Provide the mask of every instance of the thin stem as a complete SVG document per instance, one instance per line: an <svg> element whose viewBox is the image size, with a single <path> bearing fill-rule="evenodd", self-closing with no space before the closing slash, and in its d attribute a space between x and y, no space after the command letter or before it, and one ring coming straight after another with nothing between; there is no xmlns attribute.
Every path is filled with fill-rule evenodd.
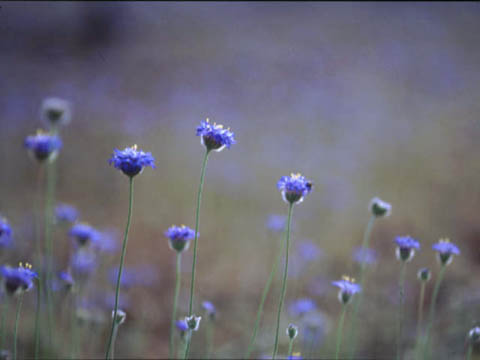
<svg viewBox="0 0 480 360"><path fill-rule="evenodd" d="M397 332L398 330L397 339L396 356L397 360L401 359L402 334L403 332L403 323L405 303L404 288L405 283L406 265L406 261L402 261L402 265L400 274L399 283L399 309L397 317Z"/></svg>
<svg viewBox="0 0 480 360"><path fill-rule="evenodd" d="M472 343L470 342L468 346L468 348L466 356L466 360L471 360L471 357L473 349Z"/></svg>
<svg viewBox="0 0 480 360"><path fill-rule="evenodd" d="M127 247L128 239L128 234L130 226L133 204L133 185L134 181L132 176L129 179L129 204L127 222L125 230L121 256L118 274L116 286L114 311L113 313L111 330L108 343L105 357L107 360L110 358L110 354L112 345L118 308L118 304L123 266Z"/></svg>
<svg viewBox="0 0 480 360"><path fill-rule="evenodd" d="M443 279L446 268L446 265L442 265L434 287L434 289L430 306L429 315L425 336L424 347L424 358L428 358L429 345L430 339L430 331L434 321L436 301L441 283Z"/></svg>
<svg viewBox="0 0 480 360"><path fill-rule="evenodd" d="M285 252L285 264L283 277L282 290L281 294L279 308L278 306L277 321L274 347L273 351L272 358L274 360L276 356L278 348L278 340L280 324L280 320L284 301L286 292L287 281L288 271L289 249L290 236L291 218L292 218L293 202L289 205L287 225Z"/></svg>
<svg viewBox="0 0 480 360"><path fill-rule="evenodd" d="M191 316L193 311L194 290L195 280L195 273L197 253L198 232L199 224L199 217L201 201L203 189L204 181L205 174L209 151L207 150L204 157L201 171L201 175L199 187L198 191L196 212L195 229L194 247L193 252L192 274L190 291L189 310L189 316Z"/></svg>
<svg viewBox="0 0 480 360"><path fill-rule="evenodd" d="M0 332L1 330L0 337L0 349L4 349L6 333L5 330L5 326L6 318L8 310L8 298L6 294L3 294L1 314Z"/></svg>
<svg viewBox="0 0 480 360"><path fill-rule="evenodd" d="M112 338L112 342L111 353L110 355L113 360L114 358L114 354L116 338L117 338L119 325L115 324Z"/></svg>
<svg viewBox="0 0 480 360"><path fill-rule="evenodd" d="M42 295L42 281L38 280L40 281L37 281L37 293L36 304L35 315L34 336L34 359L36 360L39 358L40 340L40 333L39 329L40 323L40 319Z"/></svg>
<svg viewBox="0 0 480 360"><path fill-rule="evenodd" d="M290 358L292 356L293 350L293 344L294 340L293 338L289 340L288 358Z"/></svg>
<svg viewBox="0 0 480 360"><path fill-rule="evenodd" d="M18 298L16 314L15 321L14 333L13 360L17 360L17 340L19 321L20 315L23 299L23 291L19 296Z"/></svg>
<svg viewBox="0 0 480 360"><path fill-rule="evenodd" d="M338 360L339 356L340 349L342 341L343 330L344 320L346 312L346 305L342 305L342 309L339 321L338 330L337 328L336 345L335 360Z"/></svg>
<svg viewBox="0 0 480 360"><path fill-rule="evenodd" d="M190 348L191 339L192 335L192 330L187 330L186 337L186 342L184 355L183 359L186 360L188 357L189 352Z"/></svg>
<svg viewBox="0 0 480 360"><path fill-rule="evenodd" d="M351 324L350 337L350 344L349 359L353 359L354 354L356 349L356 329L357 323L358 313L363 297L363 291L357 295L359 295L357 299L354 303L354 307L352 319ZM376 217L372 214L368 222L365 230L361 249L361 253L365 254L366 249L368 249L372 231ZM365 275L366 271L367 263L366 261L362 261L360 271L359 283L362 289L365 289Z"/></svg>
<svg viewBox="0 0 480 360"><path fill-rule="evenodd" d="M175 290L173 303L173 307L171 323L170 332L169 354L169 358L172 359L174 351L174 343L175 325L177 308L178 298L180 290L181 280L181 253L177 251L176 256L176 275Z"/></svg>
<svg viewBox="0 0 480 360"><path fill-rule="evenodd" d="M425 294L425 290L426 282L421 280L420 297L418 305L417 324L417 335L416 344L415 348L416 358L419 358L420 353L419 353L421 337L421 333L423 318L424 298Z"/></svg>
<svg viewBox="0 0 480 360"><path fill-rule="evenodd" d="M257 333L260 323L263 312L264 304L268 295L270 288L274 278L284 250L285 243L284 242L281 248L280 248L277 256L272 266L271 272L263 290L261 298L257 312L256 319L253 331L247 351L244 359L249 359L252 351L255 344Z"/></svg>

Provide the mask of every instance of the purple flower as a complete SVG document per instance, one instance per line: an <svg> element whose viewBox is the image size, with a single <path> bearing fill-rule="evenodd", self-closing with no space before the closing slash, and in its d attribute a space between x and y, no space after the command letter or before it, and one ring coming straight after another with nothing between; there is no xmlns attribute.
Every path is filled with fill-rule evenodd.
<svg viewBox="0 0 480 360"><path fill-rule="evenodd" d="M301 316L309 312L316 310L316 304L312 299L308 298L302 298L293 302L289 307L289 312L290 312L292 316L297 317Z"/></svg>
<svg viewBox="0 0 480 360"><path fill-rule="evenodd" d="M114 149L114 152L109 160L109 164L113 164L115 168L121 170L126 176L132 177L136 175L141 173L145 167L149 166L155 168L154 160L155 160L151 154L138 149L136 144L132 147L128 147L121 151L117 149Z"/></svg>
<svg viewBox="0 0 480 360"><path fill-rule="evenodd" d="M409 236L399 236L395 238L395 243L397 244L396 253L396 257L400 260L406 262L411 260L415 254L415 250L420 249L420 245L418 241L413 238Z"/></svg>
<svg viewBox="0 0 480 360"><path fill-rule="evenodd" d="M58 136L39 130L38 130L36 135L27 136L24 142L24 145L29 151L38 161L43 162L47 160L52 161L57 157L58 152L62 146L62 142Z"/></svg>
<svg viewBox="0 0 480 360"><path fill-rule="evenodd" d="M6 218L0 216L0 248L6 248L10 246L11 245L12 231L11 227Z"/></svg>
<svg viewBox="0 0 480 360"><path fill-rule="evenodd" d="M313 186L311 181L308 180L303 176L299 173L295 174L293 173L289 176L282 176L277 184L277 188L281 191L283 200L289 204L301 203L304 199L305 196L311 192Z"/></svg>
<svg viewBox="0 0 480 360"><path fill-rule="evenodd" d="M171 249L180 252L187 250L189 247L190 242L195 236L195 231L184 225L178 226L173 225L165 232L165 236L169 239L169 245Z"/></svg>
<svg viewBox="0 0 480 360"><path fill-rule="evenodd" d="M181 320L177 320L175 324L178 330L180 331L182 337L189 329L188 325L184 319Z"/></svg>
<svg viewBox="0 0 480 360"><path fill-rule="evenodd" d="M303 261L308 262L314 261L318 259L322 254L322 252L319 246L313 242L309 240L305 240L305 241L300 242L297 249L298 253L302 259Z"/></svg>
<svg viewBox="0 0 480 360"><path fill-rule="evenodd" d="M361 291L361 286L355 283L354 279L347 276L343 276L341 280L337 281L333 281L332 284L340 289L338 294L338 298L341 303L345 304L349 303L353 295Z"/></svg>
<svg viewBox="0 0 480 360"><path fill-rule="evenodd" d="M268 230L275 232L282 232L285 230L287 218L285 215L271 214L268 218L266 224Z"/></svg>
<svg viewBox="0 0 480 360"><path fill-rule="evenodd" d="M453 255L457 255L461 254L459 249L455 244L451 243L449 239L440 239L437 243L432 246L433 250L437 251L438 253L438 259L442 265L446 265L450 264L453 259Z"/></svg>
<svg viewBox="0 0 480 360"><path fill-rule="evenodd" d="M201 122L200 126L197 127L196 131L196 135L201 137L201 144L205 146L208 152L212 150L219 152L225 148L230 148L232 144L236 143L234 136L234 133L230 131L230 128L225 129L222 125L214 123L212 125L207 117L207 119Z"/></svg>
<svg viewBox="0 0 480 360"><path fill-rule="evenodd" d="M209 301L203 301L202 304L202 308L204 309L211 320L214 320L216 315L216 309L214 305Z"/></svg>
<svg viewBox="0 0 480 360"><path fill-rule="evenodd" d="M83 246L87 245L91 242L95 242L99 239L100 233L93 227L86 223L76 223L70 228L69 235L77 241L78 245Z"/></svg>
<svg viewBox="0 0 480 360"><path fill-rule="evenodd" d="M79 215L78 211L75 207L68 204L58 204L55 209L55 214L57 221L62 222L69 222L73 223L77 220Z"/></svg>
<svg viewBox="0 0 480 360"><path fill-rule="evenodd" d="M13 295L17 294L21 292L28 291L33 287L33 279L38 278L38 274L32 270L32 266L26 262L25 266L21 263L17 268L13 268L9 266L4 266L0 267L0 273L4 279L4 283L5 289L8 294Z"/></svg>

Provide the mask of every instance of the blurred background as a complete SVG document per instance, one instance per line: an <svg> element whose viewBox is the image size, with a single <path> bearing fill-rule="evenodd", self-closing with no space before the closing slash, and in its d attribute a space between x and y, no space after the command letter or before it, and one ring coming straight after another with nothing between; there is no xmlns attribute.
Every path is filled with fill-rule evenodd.
<svg viewBox="0 0 480 360"><path fill-rule="evenodd" d="M39 167L22 148L24 138L44 126L39 111L43 99L52 95L72 102L72 123L61 132L64 145L57 162L57 201L77 206L81 220L108 232L119 247L128 211L128 179L106 163L113 150L136 144L156 157L157 170L148 169L135 181L135 203L126 264L132 283L122 289L121 298L128 318L118 334L116 357L166 358L173 293L175 257L163 233L172 224L194 226L195 202L203 151L194 129L206 117L233 129L238 143L229 150L212 154L208 165L201 213L195 312L201 313L200 301L209 300L217 307L214 357L243 357L253 328L257 306L282 237L266 225L271 214L286 215L287 208L275 186L280 176L299 171L314 182L314 191L295 209L291 266L282 329L290 322L300 324L300 337L294 348L308 357L331 357L340 307L331 282L346 274L357 276L359 267L353 257L369 217L368 202L375 195L392 204L392 216L376 221L370 245L374 250L362 312L358 355L374 358L393 356L399 263L395 258L394 236L411 235L421 242L422 249L407 267L407 346L414 345L419 285L415 272L426 265L439 272L431 245L441 237L449 237L463 252L448 269L439 296L435 340L437 359L462 359L466 334L480 316L479 265L480 151L480 5L476 3L168 3L0 2L0 213L11 221L15 246L3 252L3 263L33 260L35 200L43 195ZM90 317L82 323L81 358L103 357L114 286L107 273L119 263L119 253L112 250L100 256L103 265L93 273L85 308ZM258 357L271 353L280 282L278 275L267 301L255 352ZM72 240L67 236L68 225L55 228L56 270L71 267ZM26 298L18 355L31 357L34 294ZM179 317L187 312L192 248L184 256ZM57 354L68 353L68 321L62 321L59 308L58 334L66 334ZM192 357L204 357L204 332L193 337ZM286 354L288 340L282 330L280 352ZM300 299L309 299L305 313L295 306ZM434 284L427 284L426 305Z"/></svg>

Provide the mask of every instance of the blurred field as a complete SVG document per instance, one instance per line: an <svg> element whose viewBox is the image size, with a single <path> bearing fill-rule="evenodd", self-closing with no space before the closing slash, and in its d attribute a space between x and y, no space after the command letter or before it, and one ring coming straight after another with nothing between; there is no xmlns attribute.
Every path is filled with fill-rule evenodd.
<svg viewBox="0 0 480 360"><path fill-rule="evenodd" d="M450 237L463 251L448 269L439 297L435 350L438 359L463 359L465 334L479 320L480 206L480 121L480 7L478 3L164 3L0 2L0 212L10 220L15 233L15 248L3 256L11 265L28 258L34 249L33 222L38 168L22 147L24 137L43 125L38 114L43 98L55 95L73 102L73 123L63 131L64 146L58 159L57 200L78 206L83 220L101 228L116 228L121 235L127 215L128 179L106 163L113 149L137 144L157 157L157 170L148 169L136 180L134 211L126 266L152 266L155 282L121 291L130 301L127 321L118 336L117 357L166 357L174 280L174 255L162 233L173 223L194 226L195 204L203 150L194 128L206 117L231 127L239 142L229 150L213 154L209 160L201 214L196 304L199 313L201 300L211 300L220 311L216 325L215 356L240 358L246 350L260 296L282 237L267 233L265 223L270 213L286 214L287 208L275 186L280 176L299 171L314 181L314 191L294 212L293 251L306 238L318 245L324 255L301 269L302 257L293 257L286 307L298 298L312 297L325 321L324 344L317 356L330 356L340 307L330 281L359 271L352 259L353 248L360 245L368 216L367 202L376 194L393 205L393 215L376 223L371 244L378 252L378 262L369 275L359 354L375 358L394 356L396 288L400 266L394 258L394 236L412 234L423 247L409 266L407 277L407 325L413 342L419 286L414 274L423 265L438 271L431 245L441 237ZM256 354L270 354L280 283L279 276L267 302ZM58 270L67 266L70 242L64 229L55 229L55 239ZM19 356L30 354L30 325L34 296L26 301ZM103 356L107 325L94 327L95 346L84 346L83 358ZM186 312L192 250L185 254L180 314ZM103 298L115 288L103 279L91 294ZM202 332L193 338L192 356L203 357ZM297 320L285 311L282 328ZM287 339L282 329L281 353L286 353ZM110 266L119 264L117 255L108 260ZM432 281L427 290L427 302L432 289Z"/></svg>

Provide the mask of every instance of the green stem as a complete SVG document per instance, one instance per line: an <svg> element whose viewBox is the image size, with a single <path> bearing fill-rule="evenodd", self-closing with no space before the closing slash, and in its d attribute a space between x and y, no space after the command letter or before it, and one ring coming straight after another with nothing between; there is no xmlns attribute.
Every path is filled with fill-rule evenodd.
<svg viewBox="0 0 480 360"><path fill-rule="evenodd" d="M402 342L403 324L404 312L405 302L404 289L406 269L406 261L402 261L402 265L401 270L399 281L399 309L397 317L397 332L398 330L397 339L396 356L397 360L401 360L401 350Z"/></svg>
<svg viewBox="0 0 480 360"><path fill-rule="evenodd" d="M194 290L195 280L195 273L197 253L198 232L199 224L199 216L204 180L209 151L207 150L204 157L202 166L200 182L198 191L197 200L196 214L195 227L195 233L193 254L192 273L190 292L189 309L189 316L191 316L193 311Z"/></svg>
<svg viewBox="0 0 480 360"><path fill-rule="evenodd" d="M177 251L176 256L176 277L175 290L173 304L172 318L171 321L169 351L169 358L172 359L174 351L174 341L175 327L176 317L178 298L180 290L181 280L181 253Z"/></svg>
<svg viewBox="0 0 480 360"><path fill-rule="evenodd" d="M436 300L437 298L440 286L443 279L446 268L446 265L442 265L434 287L434 289L430 306L429 315L425 336L424 347L424 358L428 358L429 347L430 339L430 334L431 328L433 324L435 313Z"/></svg>
<svg viewBox="0 0 480 360"><path fill-rule="evenodd" d="M14 337L13 356L13 360L17 360L17 340L19 321L20 315L23 299L23 294L22 292L19 296L17 304L16 316L15 318Z"/></svg>
<svg viewBox="0 0 480 360"><path fill-rule="evenodd" d="M183 359L186 360L188 357L189 352L190 348L191 339L192 335L192 330L187 330L186 337L186 342L184 355Z"/></svg>
<svg viewBox="0 0 480 360"><path fill-rule="evenodd" d="M123 268L124 261L127 247L128 239L128 234L130 226L131 221L133 204L133 185L134 181L132 176L129 179L129 204L127 222L125 230L121 256L118 274L116 286L115 302L112 320L112 324L108 343L105 358L108 360L110 357L111 348L112 346L116 320L117 316L119 295L120 291L120 287Z"/></svg>
<svg viewBox="0 0 480 360"><path fill-rule="evenodd" d="M471 357L473 349L472 343L470 342L468 346L468 348L466 356L466 360L471 360Z"/></svg>
<svg viewBox="0 0 480 360"><path fill-rule="evenodd" d="M359 295L357 299L354 303L354 307L352 319L351 324L352 322L350 333L350 344L349 359L353 359L355 353L356 347L356 330L358 314L359 309L361 306L361 304L365 287L365 276L367 264L366 261L362 261L361 264L360 275L360 279L359 283L363 291L357 295ZM364 234L361 250L362 254L365 254L366 249L368 249L372 230L376 218L375 215L371 215L366 228Z"/></svg>
<svg viewBox="0 0 480 360"><path fill-rule="evenodd" d="M1 318L0 331L1 331L0 336L0 349L4 349L6 332L5 334L5 325L8 307L8 298L6 294L3 294L1 314Z"/></svg>
<svg viewBox="0 0 480 360"><path fill-rule="evenodd" d="M426 282L421 280L420 297L418 305L417 324L417 336L415 348L415 352L416 354L415 358L419 358L420 354L419 352L420 346L421 337L421 333L423 318L424 299L425 293L425 286Z"/></svg>
<svg viewBox="0 0 480 360"><path fill-rule="evenodd" d="M260 323L263 312L264 304L268 295L270 288L274 278L277 271L278 264L279 264L282 256L285 244L283 242L283 246L279 250L278 254L274 262L268 279L263 290L261 298L257 312L256 319L253 331L247 351L244 359L249 359L252 351L255 344L257 333Z"/></svg>
<svg viewBox="0 0 480 360"><path fill-rule="evenodd" d="M339 321L338 330L337 328L336 345L335 360L338 360L339 356L340 349L342 341L343 330L344 320L346 312L346 305L342 305L342 309Z"/></svg>
<svg viewBox="0 0 480 360"><path fill-rule="evenodd" d="M208 360L211 358L213 350L214 327L214 325L213 321L209 319L207 322L206 333L207 352L206 356L206 360Z"/></svg>
<svg viewBox="0 0 480 360"><path fill-rule="evenodd" d="M42 283L39 279L39 281L37 281L37 291L36 306L35 315L34 336L34 359L36 360L39 358L40 340L40 330L39 332L40 321L42 290L41 285L42 287Z"/></svg>
<svg viewBox="0 0 480 360"><path fill-rule="evenodd" d="M115 324L114 327L114 329L112 339L111 353L110 355L113 360L114 358L114 354L116 338L117 338L119 325Z"/></svg>
<svg viewBox="0 0 480 360"><path fill-rule="evenodd" d="M285 264L283 277L282 290L280 298L280 303L278 308L277 319L274 348L273 350L272 359L274 360L277 354L278 346L278 340L280 325L280 320L284 301L286 292L287 281L288 269L289 251L290 233L291 222L293 206L293 202L289 205L287 225L285 252Z"/></svg>
<svg viewBox="0 0 480 360"><path fill-rule="evenodd" d="M294 339L290 339L289 342L288 357L289 359L292 355L293 351L293 345Z"/></svg>

